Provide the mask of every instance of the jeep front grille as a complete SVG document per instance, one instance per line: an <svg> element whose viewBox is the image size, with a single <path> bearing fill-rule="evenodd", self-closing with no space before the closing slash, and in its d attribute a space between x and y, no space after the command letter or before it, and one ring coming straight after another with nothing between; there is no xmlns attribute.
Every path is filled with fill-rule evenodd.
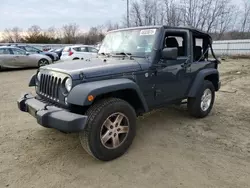
<svg viewBox="0 0 250 188"><path fill-rule="evenodd" d="M45 74L41 74L40 84L39 91L40 94L45 97L54 100L59 100L59 94L60 86L62 82L62 79L60 78Z"/></svg>

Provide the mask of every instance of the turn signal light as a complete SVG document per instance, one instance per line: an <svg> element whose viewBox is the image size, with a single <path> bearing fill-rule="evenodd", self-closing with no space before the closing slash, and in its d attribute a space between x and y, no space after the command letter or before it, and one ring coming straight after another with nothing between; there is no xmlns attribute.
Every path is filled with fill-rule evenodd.
<svg viewBox="0 0 250 188"><path fill-rule="evenodd" d="M92 102L94 100L94 96L93 95L89 95L88 97L88 101Z"/></svg>

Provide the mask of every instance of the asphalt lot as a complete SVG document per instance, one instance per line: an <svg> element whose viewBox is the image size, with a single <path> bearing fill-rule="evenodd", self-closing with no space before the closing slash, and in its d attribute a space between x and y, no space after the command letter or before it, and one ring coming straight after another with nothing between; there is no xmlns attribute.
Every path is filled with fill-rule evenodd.
<svg viewBox="0 0 250 188"><path fill-rule="evenodd" d="M214 109L206 119L195 119L189 116L185 107L173 107L156 111L146 115L138 120L137 135L132 146L126 154L119 159L106 163L98 161L89 156L81 147L77 134L64 134L52 129L46 129L38 125L30 115L20 112L17 108L16 100L23 91L30 91L34 90L28 87L28 81L35 69L8 71L0 72L0 131L0 187L14 187L18 188L41 187L83 187L87 188L106 187L127 187L132 188L137 187L150 188L154 187L173 188L213 188L238 188L250 187L250 64L249 60L226 60L220 66L222 85L221 91L217 93Z"/></svg>

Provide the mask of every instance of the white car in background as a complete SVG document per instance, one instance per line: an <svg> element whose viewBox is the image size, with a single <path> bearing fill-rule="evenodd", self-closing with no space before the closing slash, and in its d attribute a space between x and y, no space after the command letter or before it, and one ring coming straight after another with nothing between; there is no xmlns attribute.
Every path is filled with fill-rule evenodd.
<svg viewBox="0 0 250 188"><path fill-rule="evenodd" d="M94 57L97 57L98 49L95 48L95 47L87 45L75 45L73 46L67 46L63 49L61 57L61 61L73 60L77 60L82 59L80 60L92 58Z"/></svg>

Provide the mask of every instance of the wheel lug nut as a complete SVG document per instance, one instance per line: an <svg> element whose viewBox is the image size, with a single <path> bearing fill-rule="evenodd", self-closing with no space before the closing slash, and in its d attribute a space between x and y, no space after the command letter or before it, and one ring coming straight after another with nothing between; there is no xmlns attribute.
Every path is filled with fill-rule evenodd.
<svg viewBox="0 0 250 188"><path fill-rule="evenodd" d="M120 129L120 128L118 128L117 130L119 133Z"/></svg>
<svg viewBox="0 0 250 188"><path fill-rule="evenodd" d="M113 129L113 126L110 126L111 129Z"/></svg>

